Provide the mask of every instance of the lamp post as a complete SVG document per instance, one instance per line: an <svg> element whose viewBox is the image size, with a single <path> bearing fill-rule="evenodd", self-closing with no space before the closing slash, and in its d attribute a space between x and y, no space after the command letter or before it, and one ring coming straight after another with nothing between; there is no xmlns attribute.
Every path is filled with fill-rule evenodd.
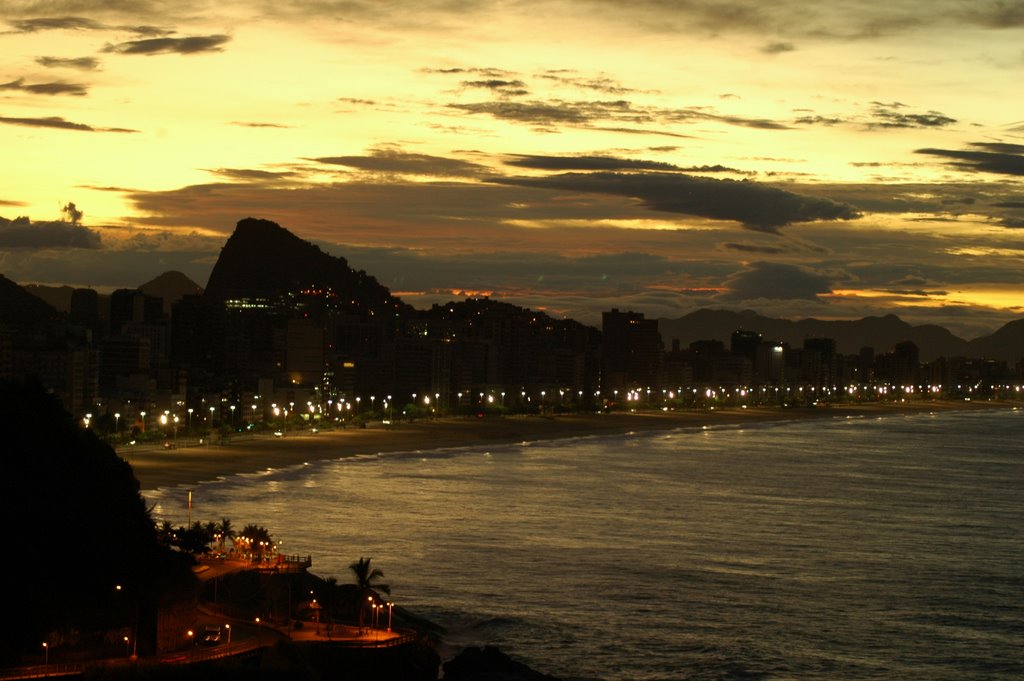
<svg viewBox="0 0 1024 681"><path fill-rule="evenodd" d="M188 416L187 419L187 427L190 432L191 430L191 418L194 411L194 409L192 408L188 408L187 411Z"/></svg>
<svg viewBox="0 0 1024 681"><path fill-rule="evenodd" d="M42 646L44 650L44 667L45 675L48 676L48 648L49 650L48 642L42 642Z"/></svg>
<svg viewBox="0 0 1024 681"><path fill-rule="evenodd" d="M119 436L119 420L121 415L120 412L115 412L114 417L115 415L115 436ZM117 438L115 439L119 439L121 438Z"/></svg>
<svg viewBox="0 0 1024 681"><path fill-rule="evenodd" d="M139 615L138 596L133 589L132 599L134 620L131 634L132 646L131 659L137 659L137 642L139 623ZM121 584L115 585L115 590L119 592L125 591ZM125 639L127 642L127 637Z"/></svg>
<svg viewBox="0 0 1024 681"><path fill-rule="evenodd" d="M130 644L129 637L124 635L123 639L125 643L126 647L126 656L127 658L130 654Z"/></svg>
<svg viewBox="0 0 1024 681"><path fill-rule="evenodd" d="M230 657L231 651L232 636L231 625L229 624L225 624L225 628L227 632L228 639L227 644L228 642L228 653Z"/></svg>
<svg viewBox="0 0 1024 681"><path fill-rule="evenodd" d="M255 622L257 629L257 636L258 648L262 646L262 630L260 624L261 621L259 617L255 617Z"/></svg>
<svg viewBox="0 0 1024 681"><path fill-rule="evenodd" d="M387 602L388 614L388 623L387 630L389 633L392 629L392 614L394 603L389 601Z"/></svg>

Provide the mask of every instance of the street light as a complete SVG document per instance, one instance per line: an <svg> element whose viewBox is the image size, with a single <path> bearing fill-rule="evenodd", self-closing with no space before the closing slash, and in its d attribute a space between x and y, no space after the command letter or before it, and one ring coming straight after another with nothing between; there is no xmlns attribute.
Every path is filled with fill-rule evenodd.
<svg viewBox="0 0 1024 681"><path fill-rule="evenodd" d="M232 638L231 625L226 623L225 628L227 632L228 640L228 654L231 655L231 646Z"/></svg>
<svg viewBox="0 0 1024 681"><path fill-rule="evenodd" d="M130 641L128 636L124 636L123 639L125 643L126 647L126 657L129 656L130 652Z"/></svg>
<svg viewBox="0 0 1024 681"><path fill-rule="evenodd" d="M388 612L388 624L387 631L390 632L392 628L392 614L394 603L389 601L387 602Z"/></svg>
<svg viewBox="0 0 1024 681"><path fill-rule="evenodd" d="M43 641L42 646L44 650L44 664L46 668L45 672L48 677L48 643Z"/></svg>
<svg viewBox="0 0 1024 681"><path fill-rule="evenodd" d="M133 593L132 597L134 616L134 620L131 634L132 644L132 648L131 657L133 660L137 658L137 640L139 624L139 615L138 596ZM115 585L115 590L119 592L125 591L121 584ZM127 636L125 640L127 641Z"/></svg>

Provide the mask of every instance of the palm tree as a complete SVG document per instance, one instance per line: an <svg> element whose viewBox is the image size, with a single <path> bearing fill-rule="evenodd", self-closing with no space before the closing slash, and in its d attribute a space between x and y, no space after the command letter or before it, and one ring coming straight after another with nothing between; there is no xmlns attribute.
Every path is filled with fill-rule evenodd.
<svg viewBox="0 0 1024 681"><path fill-rule="evenodd" d="M383 571L378 568L370 569L371 558L361 558L356 562L352 563L349 567L355 575L357 585L361 592L358 609L359 615L359 628L362 632L364 619L364 609L368 601L373 602L376 594L374 589L378 589L386 594L390 594L390 585L375 582L376 579L384 577Z"/></svg>
<svg viewBox="0 0 1024 681"><path fill-rule="evenodd" d="M227 539L233 539L236 535L230 519L225 517L216 525L216 533L219 534L220 550L223 554L225 541Z"/></svg>
<svg viewBox="0 0 1024 681"><path fill-rule="evenodd" d="M357 586L365 592L377 590L390 595L390 585L379 583L374 583L376 579L385 577L383 571L378 568L370 569L371 558L361 558L356 562L351 564L349 567L355 575Z"/></svg>
<svg viewBox="0 0 1024 681"><path fill-rule="evenodd" d="M250 523L243 527L241 535L246 541L250 552L254 551L258 551L258 559L261 563L264 558L265 552L271 550L273 544L269 531L264 527Z"/></svg>

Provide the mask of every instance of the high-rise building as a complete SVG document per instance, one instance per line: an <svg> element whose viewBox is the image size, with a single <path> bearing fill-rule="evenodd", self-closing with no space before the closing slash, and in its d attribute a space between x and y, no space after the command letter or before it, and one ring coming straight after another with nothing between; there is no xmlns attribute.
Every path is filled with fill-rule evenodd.
<svg viewBox="0 0 1024 681"><path fill-rule="evenodd" d="M602 313L603 344L602 349L602 389L605 394L617 390L627 390L635 388L659 389L664 382L663 373L664 346L656 320L646 320L641 312L620 312L617 308Z"/></svg>

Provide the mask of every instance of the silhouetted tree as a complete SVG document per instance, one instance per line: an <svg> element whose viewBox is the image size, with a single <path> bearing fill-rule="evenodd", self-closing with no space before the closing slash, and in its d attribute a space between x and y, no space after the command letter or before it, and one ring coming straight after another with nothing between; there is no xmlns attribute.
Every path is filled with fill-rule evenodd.
<svg viewBox="0 0 1024 681"><path fill-rule="evenodd" d="M41 643L55 632L77 632L83 639L110 628L130 625L131 607L117 602L115 586L120 584L145 613L169 592L195 587L195 579L186 563L161 545L130 465L62 408L38 383L13 383L0 381L0 512L4 517L27 519L22 523L14 523L3 539L12 552L4 562L4 609L12 615L0 618L0 667L6 662L18 663L21 654L37 655ZM39 528L61 528L55 536Z"/></svg>
<svg viewBox="0 0 1024 681"><path fill-rule="evenodd" d="M231 519L224 517L216 527L216 534L219 534L219 547L222 552L224 551L225 540L234 538L236 534L233 528Z"/></svg>
<svg viewBox="0 0 1024 681"><path fill-rule="evenodd" d="M378 590L389 595L391 590L389 585L374 581L385 576L383 571L378 568L371 568L370 565L372 558L361 558L356 562L352 563L349 567L353 572L356 578L356 582L359 588L367 592Z"/></svg>

